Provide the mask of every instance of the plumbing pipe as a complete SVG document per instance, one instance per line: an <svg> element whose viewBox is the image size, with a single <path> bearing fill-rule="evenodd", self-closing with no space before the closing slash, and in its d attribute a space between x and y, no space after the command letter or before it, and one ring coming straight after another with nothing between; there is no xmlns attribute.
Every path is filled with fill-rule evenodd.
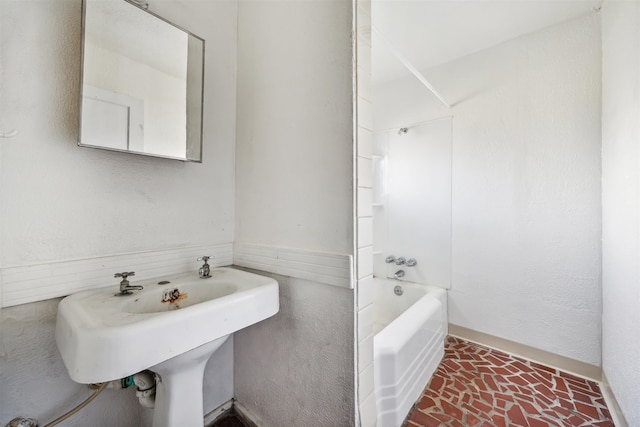
<svg viewBox="0 0 640 427"><path fill-rule="evenodd" d="M155 376L151 371L146 370L133 375L133 381L137 388L136 395L138 398L141 405L148 408L154 408L155 406L156 383Z"/></svg>
<svg viewBox="0 0 640 427"><path fill-rule="evenodd" d="M103 390L107 387L108 383L102 383L99 387L91 396L74 408L51 422L45 425L44 427L52 427L56 425L70 417L81 410L97 397Z"/></svg>

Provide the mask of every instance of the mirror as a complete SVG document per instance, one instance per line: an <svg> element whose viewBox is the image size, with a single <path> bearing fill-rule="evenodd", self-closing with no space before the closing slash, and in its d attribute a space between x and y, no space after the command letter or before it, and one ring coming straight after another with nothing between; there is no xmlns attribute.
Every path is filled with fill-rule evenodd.
<svg viewBox="0 0 640 427"><path fill-rule="evenodd" d="M180 28L166 20L126 0L83 0L83 57L82 66L79 145L84 146L196 162L202 162L202 122L204 55L204 40Z"/></svg>

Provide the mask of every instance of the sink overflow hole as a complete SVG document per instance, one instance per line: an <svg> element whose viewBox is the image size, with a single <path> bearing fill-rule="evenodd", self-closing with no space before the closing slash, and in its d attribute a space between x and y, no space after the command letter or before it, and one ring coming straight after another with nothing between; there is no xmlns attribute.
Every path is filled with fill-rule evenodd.
<svg viewBox="0 0 640 427"><path fill-rule="evenodd" d="M171 282L169 281L161 281L157 283L159 284L157 285L163 285L168 284Z"/></svg>

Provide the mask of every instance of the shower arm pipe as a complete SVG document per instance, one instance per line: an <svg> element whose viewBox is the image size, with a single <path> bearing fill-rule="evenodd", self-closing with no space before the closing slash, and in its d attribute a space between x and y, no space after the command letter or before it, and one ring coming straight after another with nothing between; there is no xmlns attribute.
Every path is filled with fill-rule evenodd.
<svg viewBox="0 0 640 427"><path fill-rule="evenodd" d="M453 119L454 115L445 115L447 116L443 116L430 119L418 122L412 123L407 125L403 125L402 128L410 129L414 127L420 126L431 122L447 119ZM392 131L396 131L400 128L396 126L396 127L384 129L375 130L372 132L377 133Z"/></svg>
<svg viewBox="0 0 640 427"><path fill-rule="evenodd" d="M384 41L390 51L428 90L430 90L433 94L448 110L452 107L447 103L442 96L424 76L412 65L410 61L405 58L393 45L375 26L372 26L372 30L380 39Z"/></svg>

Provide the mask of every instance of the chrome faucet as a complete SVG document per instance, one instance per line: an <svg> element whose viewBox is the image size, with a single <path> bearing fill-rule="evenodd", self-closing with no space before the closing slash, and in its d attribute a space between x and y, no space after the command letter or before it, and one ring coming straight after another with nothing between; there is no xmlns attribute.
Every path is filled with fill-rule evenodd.
<svg viewBox="0 0 640 427"><path fill-rule="evenodd" d="M135 275L135 272L124 272L120 273L116 273L113 278L122 278L119 289L120 291L116 296L128 295L132 293L131 291L136 290L142 290L144 286L135 285L131 285L127 278Z"/></svg>
<svg viewBox="0 0 640 427"><path fill-rule="evenodd" d="M404 270L398 270L393 276L396 280L401 278L405 276L405 274Z"/></svg>
<svg viewBox="0 0 640 427"><path fill-rule="evenodd" d="M208 264L208 260L211 259L216 258L213 256L202 256L197 259L197 261L204 261L204 263L199 270L199 277L202 278L207 278L211 277L210 274L210 265Z"/></svg>
<svg viewBox="0 0 640 427"><path fill-rule="evenodd" d="M395 264L398 265L402 265L406 263L406 259L403 257L399 257L395 260Z"/></svg>

